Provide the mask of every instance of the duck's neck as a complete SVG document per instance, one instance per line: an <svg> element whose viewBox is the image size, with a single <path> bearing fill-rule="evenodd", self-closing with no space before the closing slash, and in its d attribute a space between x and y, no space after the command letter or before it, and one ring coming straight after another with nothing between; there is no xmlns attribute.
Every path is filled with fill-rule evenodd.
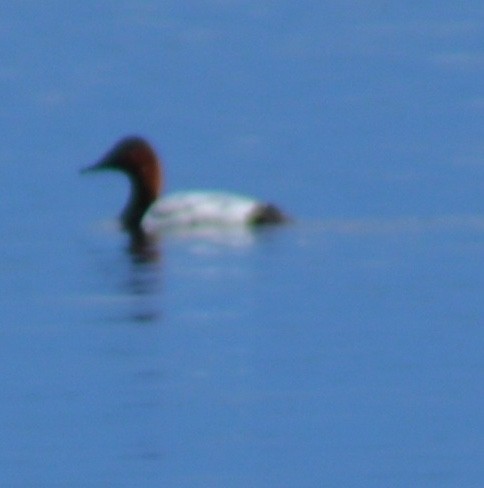
<svg viewBox="0 0 484 488"><path fill-rule="evenodd" d="M158 197L158 186L150 187L146 185L139 179L135 177L131 177L131 194L127 204L121 215L121 221L124 228L130 231L137 231L141 229L141 222L147 210L150 206Z"/></svg>

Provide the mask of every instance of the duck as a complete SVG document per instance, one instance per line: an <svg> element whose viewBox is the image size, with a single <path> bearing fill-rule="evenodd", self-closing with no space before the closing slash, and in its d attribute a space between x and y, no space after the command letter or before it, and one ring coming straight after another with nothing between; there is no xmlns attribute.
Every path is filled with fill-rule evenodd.
<svg viewBox="0 0 484 488"><path fill-rule="evenodd" d="M126 205L120 216L120 221L123 228L132 233L152 234L175 228L224 227L242 226L247 227L284 223L290 220L286 214L273 204L264 202L251 197L223 191L181 191L166 195L162 195L164 187L164 175L161 161L152 145L141 136L127 136L118 141L98 162L81 170L82 174L110 170L122 172L128 177L131 185L131 193Z"/></svg>

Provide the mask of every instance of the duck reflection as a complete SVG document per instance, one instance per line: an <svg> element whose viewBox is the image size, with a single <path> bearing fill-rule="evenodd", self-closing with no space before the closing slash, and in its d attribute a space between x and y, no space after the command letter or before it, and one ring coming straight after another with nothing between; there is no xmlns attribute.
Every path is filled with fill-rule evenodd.
<svg viewBox="0 0 484 488"><path fill-rule="evenodd" d="M131 308L128 319L133 324L144 326L158 323L162 315L160 307L161 302L162 260L161 243L159 238L136 231L129 233L127 246L125 251L129 259L127 265L127 272L122 279L120 284L121 292L130 297Z"/></svg>
<svg viewBox="0 0 484 488"><path fill-rule="evenodd" d="M133 264L153 263L157 263L161 260L160 244L160 240L158 236L149 235L138 229L129 232L129 244L127 250Z"/></svg>

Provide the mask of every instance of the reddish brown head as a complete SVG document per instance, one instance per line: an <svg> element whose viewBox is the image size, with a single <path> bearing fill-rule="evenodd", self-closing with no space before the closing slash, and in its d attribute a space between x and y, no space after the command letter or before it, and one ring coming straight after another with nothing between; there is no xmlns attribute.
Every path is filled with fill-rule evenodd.
<svg viewBox="0 0 484 488"><path fill-rule="evenodd" d="M121 217L124 226L131 231L139 229L142 218L146 210L158 197L162 189L163 178L160 162L155 152L148 142L139 137L133 136L121 140L97 163L87 168L83 172L103 170L115 170L124 172L130 178L132 189L131 197Z"/></svg>

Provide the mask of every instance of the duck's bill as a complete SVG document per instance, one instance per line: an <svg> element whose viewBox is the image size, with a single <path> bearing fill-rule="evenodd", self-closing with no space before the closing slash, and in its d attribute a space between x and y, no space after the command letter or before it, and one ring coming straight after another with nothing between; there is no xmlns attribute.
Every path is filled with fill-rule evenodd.
<svg viewBox="0 0 484 488"><path fill-rule="evenodd" d="M101 160L89 166L82 168L81 167L80 173L83 174L97 171L107 169L110 167L109 162L108 160L104 159Z"/></svg>

